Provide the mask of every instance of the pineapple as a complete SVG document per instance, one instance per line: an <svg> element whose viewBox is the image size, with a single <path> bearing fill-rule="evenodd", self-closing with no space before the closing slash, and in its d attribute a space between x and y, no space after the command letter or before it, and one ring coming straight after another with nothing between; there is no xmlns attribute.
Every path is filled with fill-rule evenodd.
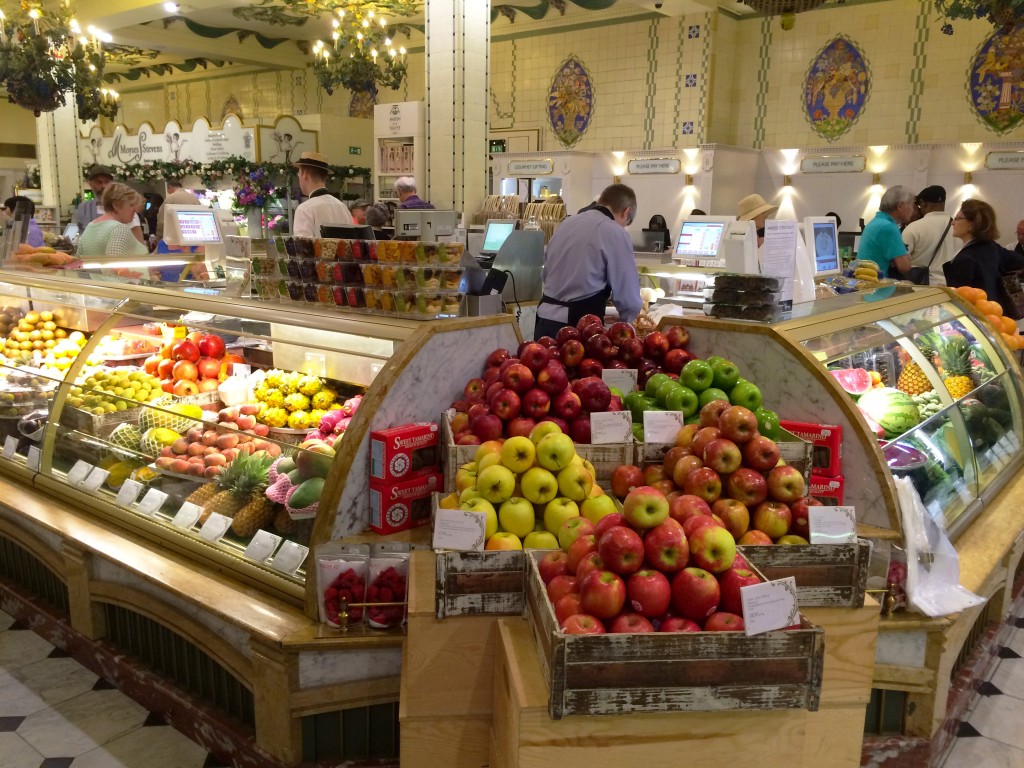
<svg viewBox="0 0 1024 768"><path fill-rule="evenodd" d="M903 367L897 382L897 388L901 391L912 396L925 393L934 390L922 368L905 353L900 353L904 361ZM933 352L929 349L925 349L923 344L921 352L930 359Z"/></svg>
<svg viewBox="0 0 1024 768"><path fill-rule="evenodd" d="M968 395L973 390L973 383L970 374L972 370L970 346L965 338L961 336L955 336L940 347L939 353L945 377L943 381L949 393L954 400L958 400Z"/></svg>
<svg viewBox="0 0 1024 768"><path fill-rule="evenodd" d="M215 482L209 482L202 485L188 496L185 501L196 505L200 507L205 507L206 503L214 497L220 490L218 486Z"/></svg>
<svg viewBox="0 0 1024 768"><path fill-rule="evenodd" d="M263 528L273 520L275 512L279 507L261 491L250 496L249 500L237 513L232 520L231 529L236 535L242 538L250 538L259 530Z"/></svg>
<svg viewBox="0 0 1024 768"><path fill-rule="evenodd" d="M201 523L213 513L233 518L244 508L251 505L257 497L262 498L269 481L269 468L272 461L269 457L241 453L235 459L216 480L219 491L205 504Z"/></svg>

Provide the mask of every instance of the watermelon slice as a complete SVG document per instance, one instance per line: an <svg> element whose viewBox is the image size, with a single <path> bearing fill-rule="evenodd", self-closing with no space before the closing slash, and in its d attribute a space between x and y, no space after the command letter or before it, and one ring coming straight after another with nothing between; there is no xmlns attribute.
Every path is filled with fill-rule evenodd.
<svg viewBox="0 0 1024 768"><path fill-rule="evenodd" d="M830 370L831 375L835 378L846 392L852 396L858 397L871 390L873 384L870 372L862 368L854 368L852 369Z"/></svg>

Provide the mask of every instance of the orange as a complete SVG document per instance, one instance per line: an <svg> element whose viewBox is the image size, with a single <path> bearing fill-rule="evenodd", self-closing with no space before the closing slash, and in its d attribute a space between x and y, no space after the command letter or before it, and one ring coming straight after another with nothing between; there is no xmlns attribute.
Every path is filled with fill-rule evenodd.
<svg viewBox="0 0 1024 768"><path fill-rule="evenodd" d="M973 303L988 298L983 290L969 286L960 286L955 289L957 293L969 302Z"/></svg>
<svg viewBox="0 0 1024 768"><path fill-rule="evenodd" d="M1011 318L1006 316L1001 317L1002 332L1008 334L1013 335L1017 335L1017 326L1016 321Z"/></svg>
<svg viewBox="0 0 1024 768"><path fill-rule="evenodd" d="M1002 323L1002 317L997 315L990 314L986 314L985 319L992 327L995 331L999 332L1003 332Z"/></svg>
<svg viewBox="0 0 1024 768"><path fill-rule="evenodd" d="M981 314L986 315L1003 316L1002 308L999 303L994 301L983 300L976 303L976 308Z"/></svg>
<svg viewBox="0 0 1024 768"><path fill-rule="evenodd" d="M1018 345L1015 336L1006 333L1002 333L1003 340L1009 348L1013 350L1017 349Z"/></svg>

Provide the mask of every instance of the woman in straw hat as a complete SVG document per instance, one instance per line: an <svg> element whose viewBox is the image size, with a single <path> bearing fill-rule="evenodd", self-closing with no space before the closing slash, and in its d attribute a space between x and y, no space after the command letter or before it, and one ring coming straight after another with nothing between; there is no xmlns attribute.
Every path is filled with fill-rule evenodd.
<svg viewBox="0 0 1024 768"><path fill-rule="evenodd" d="M293 234L298 237L317 238L321 237L320 226L325 225L353 225L352 215L346 205L328 192L325 185L331 169L325 156L314 152L304 152L294 165L298 170L298 179L301 191L308 199L296 208L293 224Z"/></svg>
<svg viewBox="0 0 1024 768"><path fill-rule="evenodd" d="M764 242L765 226L766 219L777 211L779 206L768 203L759 194L751 194L739 201L737 208L737 217L739 221L754 221L757 237L757 244L759 249Z"/></svg>

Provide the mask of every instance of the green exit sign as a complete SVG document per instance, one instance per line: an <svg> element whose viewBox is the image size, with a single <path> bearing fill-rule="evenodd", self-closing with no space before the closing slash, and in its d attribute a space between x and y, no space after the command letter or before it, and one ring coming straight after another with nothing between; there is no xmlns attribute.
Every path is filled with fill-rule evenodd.
<svg viewBox="0 0 1024 768"><path fill-rule="evenodd" d="M355 146L350 146L348 150L350 155L361 155L361 147Z"/></svg>

